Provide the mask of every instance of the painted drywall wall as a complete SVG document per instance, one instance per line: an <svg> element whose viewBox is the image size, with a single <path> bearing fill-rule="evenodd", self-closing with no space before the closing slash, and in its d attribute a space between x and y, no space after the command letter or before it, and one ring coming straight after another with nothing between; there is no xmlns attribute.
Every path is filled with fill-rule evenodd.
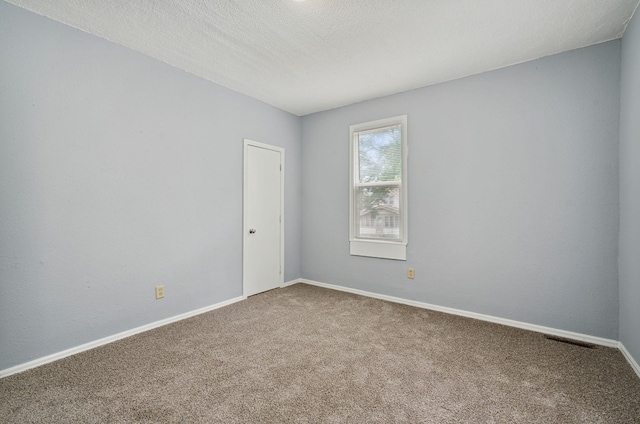
<svg viewBox="0 0 640 424"><path fill-rule="evenodd" d="M300 118L196 77L145 56L0 1L0 370L168 317L221 302L242 295L242 149L244 137L286 148L287 161L285 189L286 245L285 280L299 277L300 227ZM155 301L153 286L164 283L166 299Z"/></svg>
<svg viewBox="0 0 640 424"><path fill-rule="evenodd" d="M304 117L302 157L302 276L307 279L611 339L618 337L617 239L618 217L618 160L620 44L617 40L503 69ZM408 114L409 170L409 241L406 262L350 256L348 238L348 141L349 125L404 114ZM406 279L408 267L415 268L415 280Z"/></svg>
<svg viewBox="0 0 640 424"><path fill-rule="evenodd" d="M640 364L640 17L637 10L635 15L627 27L622 41L620 143L620 209L619 254L620 326L620 340L636 361Z"/></svg>

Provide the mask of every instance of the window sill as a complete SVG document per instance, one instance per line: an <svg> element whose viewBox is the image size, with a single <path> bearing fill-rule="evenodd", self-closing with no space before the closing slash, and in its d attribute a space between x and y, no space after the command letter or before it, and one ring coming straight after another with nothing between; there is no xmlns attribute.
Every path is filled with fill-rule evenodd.
<svg viewBox="0 0 640 424"><path fill-rule="evenodd" d="M406 243L362 240L352 240L350 243L350 254L354 256L362 256L406 261Z"/></svg>

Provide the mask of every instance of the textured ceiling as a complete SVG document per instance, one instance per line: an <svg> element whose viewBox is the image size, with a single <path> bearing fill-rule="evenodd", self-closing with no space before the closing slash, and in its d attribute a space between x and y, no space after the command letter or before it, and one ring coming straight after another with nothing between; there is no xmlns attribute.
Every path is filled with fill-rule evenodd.
<svg viewBox="0 0 640 424"><path fill-rule="evenodd" d="M281 0L10 0L9 2L90 33L113 41L224 86L256 98L297 115L303 115L486 71L621 37L627 24L640 0L309 0L305 1Z"/></svg>

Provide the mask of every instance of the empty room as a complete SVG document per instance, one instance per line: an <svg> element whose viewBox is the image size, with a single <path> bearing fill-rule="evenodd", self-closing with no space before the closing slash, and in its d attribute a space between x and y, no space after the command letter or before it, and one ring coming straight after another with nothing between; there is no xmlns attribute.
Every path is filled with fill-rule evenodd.
<svg viewBox="0 0 640 424"><path fill-rule="evenodd" d="M0 423L202 422L640 423L640 31L639 0L219 0L149 1L0 0Z"/></svg>

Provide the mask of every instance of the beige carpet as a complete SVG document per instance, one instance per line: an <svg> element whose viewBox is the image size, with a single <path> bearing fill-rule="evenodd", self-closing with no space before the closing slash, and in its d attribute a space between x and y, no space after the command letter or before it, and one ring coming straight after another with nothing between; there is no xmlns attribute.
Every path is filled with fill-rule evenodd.
<svg viewBox="0 0 640 424"><path fill-rule="evenodd" d="M0 423L82 423L177 422L185 423L317 422L387 423L640 423L640 381L618 350L601 347L591 349L548 340L541 334L305 285L299 284L248 298L244 301L0 380Z"/></svg>

